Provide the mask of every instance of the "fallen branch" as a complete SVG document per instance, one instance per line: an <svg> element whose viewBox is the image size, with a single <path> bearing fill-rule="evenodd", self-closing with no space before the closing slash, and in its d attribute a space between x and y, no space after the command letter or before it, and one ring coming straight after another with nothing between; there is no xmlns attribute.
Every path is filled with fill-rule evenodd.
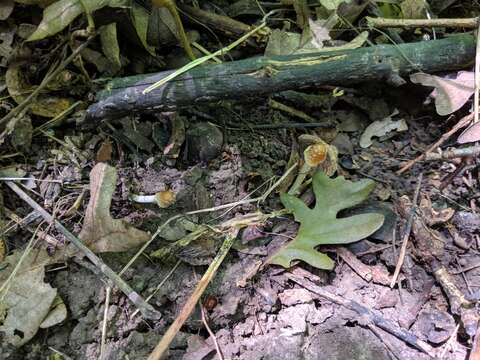
<svg viewBox="0 0 480 360"><path fill-rule="evenodd" d="M31 198L13 182L7 181L6 184L23 200L42 216L44 220L50 224L54 224L57 230L60 232L78 248L105 276L109 278L112 283L119 288L142 313L147 319L158 319L161 317L160 313L149 304L135 291L98 257L73 234L50 214Z"/></svg>
<svg viewBox="0 0 480 360"><path fill-rule="evenodd" d="M115 79L107 84L105 90L97 94L98 102L88 107L87 116L91 119L100 119L126 115L132 113L152 110L163 111L196 103L214 102L226 99L238 99L267 94L285 90L303 88L310 86L354 84L365 81L393 79L413 72L422 71L428 73L439 71L460 69L473 64L475 56L475 38L470 35L450 36L445 39L397 45L381 45L350 50L325 51L311 54L251 58L233 62L195 67L148 93L143 94L145 90L173 73L172 71Z"/></svg>

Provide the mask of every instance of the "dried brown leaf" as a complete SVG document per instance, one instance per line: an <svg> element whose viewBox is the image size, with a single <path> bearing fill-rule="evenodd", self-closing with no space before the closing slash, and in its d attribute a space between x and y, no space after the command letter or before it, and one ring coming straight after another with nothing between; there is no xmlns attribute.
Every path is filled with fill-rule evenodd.
<svg viewBox="0 0 480 360"><path fill-rule="evenodd" d="M115 168L103 163L98 163L92 170L90 174L90 185L91 197L86 212L82 230L79 236L81 240L95 252L122 252L138 246L148 241L150 237L148 233L135 228L123 220L117 219L113 219L110 213L110 206L117 179L117 173Z"/></svg>

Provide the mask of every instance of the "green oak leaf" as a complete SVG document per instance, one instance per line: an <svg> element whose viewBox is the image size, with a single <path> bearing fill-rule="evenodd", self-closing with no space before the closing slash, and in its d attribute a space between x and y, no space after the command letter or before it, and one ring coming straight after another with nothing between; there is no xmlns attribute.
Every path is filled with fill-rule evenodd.
<svg viewBox="0 0 480 360"><path fill-rule="evenodd" d="M337 219L338 212L358 204L365 200L376 184L370 180L363 180L356 182L346 181L343 176L331 179L322 172L317 172L312 178L313 188L316 199L316 203L313 209L307 207L303 201L296 197L285 193L281 195L281 200L285 207L294 214L296 221L300 222L300 227L297 236L291 241L281 248L270 258L269 263L280 265L286 268L290 266L292 261L301 260L317 268L331 270L334 266L333 261L325 254L318 252L315 248L320 245L333 244L343 244L358 241L372 234L382 226L384 219L383 214L373 213L361 214Z"/></svg>

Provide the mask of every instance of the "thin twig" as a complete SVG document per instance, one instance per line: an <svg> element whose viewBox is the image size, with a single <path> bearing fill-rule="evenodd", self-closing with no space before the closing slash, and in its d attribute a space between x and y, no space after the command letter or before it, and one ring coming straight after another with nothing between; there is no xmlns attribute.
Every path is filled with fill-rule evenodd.
<svg viewBox="0 0 480 360"><path fill-rule="evenodd" d="M57 220L30 197L13 182L6 182L7 185L23 200L27 203L35 210L50 224L55 225L56 229L64 235L69 240L108 278L130 299L146 318L153 319L158 319L161 317L160 313L149 304L135 291L124 281L107 265L97 256L79 239L67 229Z"/></svg>
<svg viewBox="0 0 480 360"><path fill-rule="evenodd" d="M148 303L152 297L156 294L165 283L175 271L181 263L183 261L179 260L178 260L176 264L174 266L167 274L162 281L158 284L153 292L148 296L145 299ZM132 314L130 318L133 319L139 311L137 308Z"/></svg>
<svg viewBox="0 0 480 360"><path fill-rule="evenodd" d="M466 157L478 157L480 154L480 145L476 145L470 147L455 149L450 149L436 153L427 153L425 157L425 161L447 160L450 159Z"/></svg>
<svg viewBox="0 0 480 360"><path fill-rule="evenodd" d="M104 315L103 320L102 329L101 342L99 360L104 360L106 355L106 336L108 320L108 316L109 304L110 300L111 288L110 286L106 286L106 290Z"/></svg>
<svg viewBox="0 0 480 360"><path fill-rule="evenodd" d="M457 324L457 325L454 330L450 336L448 340L445 344L442 351L441 352L439 357L441 360L445 359L447 352L451 347L454 341L456 340L458 331L459 330L460 324ZM470 360L474 360L472 359L470 358Z"/></svg>
<svg viewBox="0 0 480 360"><path fill-rule="evenodd" d="M213 340L216 350L219 360L223 360L224 358L215 335L209 326L206 317L204 306L201 303L200 305L202 321L207 331Z"/></svg>
<svg viewBox="0 0 480 360"><path fill-rule="evenodd" d="M367 22L370 27L387 28L406 28L429 27L439 27L462 28L469 28L473 29L478 27L478 18L449 18L427 19L404 19L382 18L367 17L366 18Z"/></svg>
<svg viewBox="0 0 480 360"><path fill-rule="evenodd" d="M421 185L423 176L423 173L421 173L418 179L418 181L414 196L413 201L404 235L397 264L393 275L391 280L390 287L393 288L396 282L404 261L406 253L406 250L412 227L413 221L415 214Z"/></svg>
<svg viewBox="0 0 480 360"><path fill-rule="evenodd" d="M54 79L66 68L79 54L83 49L87 47L92 40L93 40L94 36L90 36L86 41L74 50L71 55L64 60L57 68L44 78L38 87L22 102L1 119L0 120L0 126L13 118L28 106L41 91Z"/></svg>
<svg viewBox="0 0 480 360"><path fill-rule="evenodd" d="M409 169L418 162L423 160L427 154L433 151L440 146L446 141L455 133L459 130L468 125L473 119L474 115L472 114L467 115L458 121L449 131L442 135L440 139L431 145L424 153L420 155L416 158L410 161L400 169L397 172L397 176L403 173Z"/></svg>

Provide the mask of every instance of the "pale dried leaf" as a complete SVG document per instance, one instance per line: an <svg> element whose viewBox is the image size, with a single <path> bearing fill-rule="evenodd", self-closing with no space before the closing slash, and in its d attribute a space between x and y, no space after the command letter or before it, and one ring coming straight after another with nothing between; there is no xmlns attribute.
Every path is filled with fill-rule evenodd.
<svg viewBox="0 0 480 360"><path fill-rule="evenodd" d="M461 144L470 143L478 141L480 141L480 122L477 122L472 125L465 130L461 133L457 140L457 142Z"/></svg>
<svg viewBox="0 0 480 360"><path fill-rule="evenodd" d="M408 130L408 125L404 119L396 120L392 120L392 116L396 115L396 112L390 116L382 120L375 121L370 124L365 130L360 139L359 143L362 148L366 148L372 145L372 137L380 137L385 135L390 132L395 130L399 132Z"/></svg>
<svg viewBox="0 0 480 360"><path fill-rule="evenodd" d="M4 341L17 347L21 346L30 340L36 334L42 323L48 315L58 291L44 281L45 270L43 266L52 262L46 251L36 252L33 251L25 256L15 276L7 283L7 280L22 256L22 252L16 252L6 258L2 265L3 270L0 273L0 287L2 290L0 293L0 331L4 333Z"/></svg>
<svg viewBox="0 0 480 360"><path fill-rule="evenodd" d="M329 34L330 29L326 26L326 21L324 20L318 20L314 21L310 19L309 20L309 27L311 32L312 38L312 42L315 46L315 47L319 49L323 48L324 44L323 45L324 41L331 40L331 38Z"/></svg>
<svg viewBox="0 0 480 360"><path fill-rule="evenodd" d="M415 73L410 76L410 80L414 83L418 83L425 86L434 87L435 91L431 94L435 99L435 104L437 113L442 116L450 114L461 108L468 100L474 92L474 73L463 71L459 72L456 79L448 79L433 75L422 73Z"/></svg>
<svg viewBox="0 0 480 360"><path fill-rule="evenodd" d="M45 318L39 326L43 329L48 328L58 324L64 321L67 317L67 310L66 306L61 297L57 295L53 302L49 312Z"/></svg>
<svg viewBox="0 0 480 360"><path fill-rule="evenodd" d="M320 0L321 5L327 9L327 10L334 11L343 3L350 3L351 0Z"/></svg>
<svg viewBox="0 0 480 360"><path fill-rule="evenodd" d="M122 252L138 246L144 243L150 239L149 233L136 229L123 220L111 218L110 207L117 179L117 173L115 168L103 163L98 163L92 170L90 174L90 200L86 212L81 233L79 237L87 246L95 252Z"/></svg>

